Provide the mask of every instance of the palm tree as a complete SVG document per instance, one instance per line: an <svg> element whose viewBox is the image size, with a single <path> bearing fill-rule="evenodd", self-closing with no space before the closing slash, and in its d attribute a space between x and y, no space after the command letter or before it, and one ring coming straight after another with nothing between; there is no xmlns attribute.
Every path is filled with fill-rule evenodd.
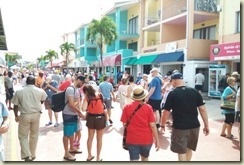
<svg viewBox="0 0 244 165"><path fill-rule="evenodd" d="M95 41L98 46L100 50L100 59L102 68L102 72L104 75L103 60L103 44L110 46L112 43L112 42L116 40L118 36L117 31L116 25L110 17L106 16L99 21L94 19L93 19L89 25L87 32L87 34L86 39L89 40Z"/></svg>
<svg viewBox="0 0 244 165"><path fill-rule="evenodd" d="M56 59L58 58L58 53L57 52L53 50L46 51L47 54L44 56L44 59L48 59L50 61L51 67L52 69L52 64L53 58Z"/></svg>
<svg viewBox="0 0 244 165"><path fill-rule="evenodd" d="M12 63L14 65L17 63L19 62L17 61L23 57L17 54L11 54L5 53L5 61L7 61L7 66L10 67L10 63Z"/></svg>
<svg viewBox="0 0 244 165"><path fill-rule="evenodd" d="M61 54L65 57L66 61L65 59L66 64L66 68L68 71L68 63L70 52L74 51L75 53L76 51L76 49L74 44L72 43L65 42L65 44L64 42L61 46L60 44Z"/></svg>
<svg viewBox="0 0 244 165"><path fill-rule="evenodd" d="M46 60L45 56L43 55L41 55L41 56L37 58L37 61L38 67L41 62Z"/></svg>

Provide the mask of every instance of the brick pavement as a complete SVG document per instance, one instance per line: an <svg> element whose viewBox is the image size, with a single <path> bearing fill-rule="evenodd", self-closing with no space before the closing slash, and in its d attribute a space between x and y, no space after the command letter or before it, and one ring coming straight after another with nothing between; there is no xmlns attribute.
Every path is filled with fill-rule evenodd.
<svg viewBox="0 0 244 165"><path fill-rule="evenodd" d="M197 151L193 153L192 161L240 161L240 154L239 139L230 140L219 136L224 116L220 114L219 106L221 101L217 99L210 99L205 101L209 117L210 127L210 135L205 137L201 130L198 144ZM48 115L46 110L43 110L41 118L39 139L37 149L37 156L36 161L63 161L63 153L64 153L62 141L63 132L62 131L62 124L56 128L52 126L46 127L45 125L48 121ZM103 139L103 147L101 157L105 161L129 161L129 155L127 151L123 150L121 146L122 136L122 125L120 121L121 109L120 111L118 103L113 103L114 108L112 111L112 118L114 122L114 126L106 128ZM6 157L6 161L20 161L20 151L19 142L17 136L17 128L18 124L14 121L14 116L12 110L10 114L11 122L10 131L4 135ZM156 152L153 145L149 159L151 161L177 161L177 154L172 153L169 148L170 146L170 127L167 127L165 134L159 133L160 143L160 150ZM87 157L86 143L87 137L87 129L85 125L85 121L82 121L83 128L82 132L81 145L82 154L76 154L77 161L85 161ZM233 133L237 137L237 128L234 124ZM93 150L94 156L96 143L94 138ZM59 116L62 120L61 112Z"/></svg>

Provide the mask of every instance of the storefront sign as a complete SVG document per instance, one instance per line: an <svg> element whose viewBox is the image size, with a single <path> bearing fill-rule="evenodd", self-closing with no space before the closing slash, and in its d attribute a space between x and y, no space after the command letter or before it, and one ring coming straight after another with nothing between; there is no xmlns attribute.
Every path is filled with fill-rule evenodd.
<svg viewBox="0 0 244 165"><path fill-rule="evenodd" d="M156 51L157 49L158 48L154 48L152 49L148 49L143 51L143 53L147 53Z"/></svg>
<svg viewBox="0 0 244 165"><path fill-rule="evenodd" d="M240 59L240 42L236 42L232 43L228 43L224 44L212 45L210 47L210 61L227 60L231 60Z"/></svg>

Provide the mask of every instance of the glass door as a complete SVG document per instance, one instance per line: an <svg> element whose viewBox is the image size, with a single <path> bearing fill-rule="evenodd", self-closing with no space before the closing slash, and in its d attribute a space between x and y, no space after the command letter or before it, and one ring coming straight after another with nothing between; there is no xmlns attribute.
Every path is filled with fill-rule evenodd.
<svg viewBox="0 0 244 165"><path fill-rule="evenodd" d="M216 91L217 89L216 90L217 86L217 81L216 76L217 74L217 70L210 70L209 77L209 91Z"/></svg>

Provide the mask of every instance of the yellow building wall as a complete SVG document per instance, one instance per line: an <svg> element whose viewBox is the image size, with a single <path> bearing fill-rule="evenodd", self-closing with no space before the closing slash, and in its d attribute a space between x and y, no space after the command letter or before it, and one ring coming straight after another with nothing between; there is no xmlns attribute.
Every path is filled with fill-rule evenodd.
<svg viewBox="0 0 244 165"><path fill-rule="evenodd" d="M223 35L236 33L236 12L239 11L240 11L240 0L221 0L221 5L222 11L220 12L223 23L219 26L221 27L222 26L223 28L222 36Z"/></svg>
<svg viewBox="0 0 244 165"><path fill-rule="evenodd" d="M128 19L127 21L129 25L129 20L133 18L134 17L138 16L138 27L139 25L138 30L139 33L140 31L140 27L141 29L142 23L139 21L141 20L140 9L140 5L139 3L133 6L129 9L128 10ZM128 49L128 45L131 43L137 42L138 44L137 43L138 47L138 52L139 50L140 40L138 38L134 38L127 41L127 47Z"/></svg>
<svg viewBox="0 0 244 165"><path fill-rule="evenodd" d="M140 11L140 7L139 4L136 4L136 5L132 7L129 9L128 10L128 23L130 19L136 16L138 16L138 20L140 20L140 13L139 15Z"/></svg>
<svg viewBox="0 0 244 165"><path fill-rule="evenodd" d="M145 16L148 17L155 19L158 18L158 11L160 10L161 2L160 0L146 0L145 7Z"/></svg>

